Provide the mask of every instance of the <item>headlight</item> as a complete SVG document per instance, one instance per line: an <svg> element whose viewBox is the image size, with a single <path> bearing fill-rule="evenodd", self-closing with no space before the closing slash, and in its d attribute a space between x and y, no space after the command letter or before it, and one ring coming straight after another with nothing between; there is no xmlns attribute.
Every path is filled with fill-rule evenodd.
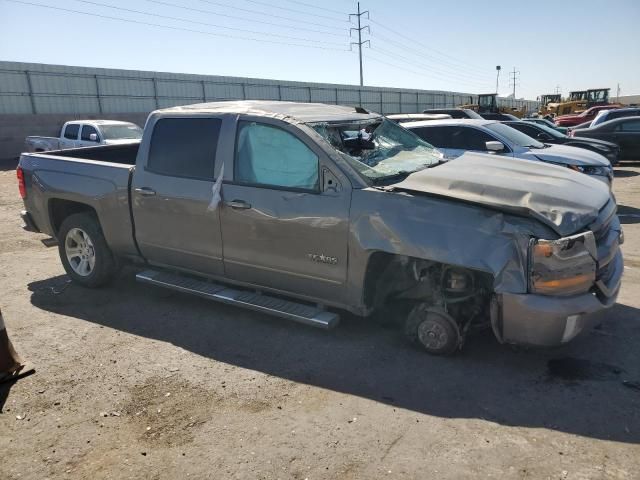
<svg viewBox="0 0 640 480"><path fill-rule="evenodd" d="M585 166L569 165L569 169L570 168L574 170L588 175L603 176L611 176L611 168L606 166Z"/></svg>
<svg viewBox="0 0 640 480"><path fill-rule="evenodd" d="M530 243L529 256L530 278L529 276L530 292L539 294L562 296L572 295L588 291L595 282L597 248L594 235L591 231L556 240L532 239Z"/></svg>

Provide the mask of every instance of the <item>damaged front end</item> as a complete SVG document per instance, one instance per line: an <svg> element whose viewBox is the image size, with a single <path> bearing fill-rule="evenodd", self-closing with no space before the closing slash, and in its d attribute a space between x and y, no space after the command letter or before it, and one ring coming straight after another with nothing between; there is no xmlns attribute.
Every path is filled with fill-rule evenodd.
<svg viewBox="0 0 640 480"><path fill-rule="evenodd" d="M448 354L462 347L467 334L473 328L488 328L490 323L490 303L493 279L488 273L416 258L394 255L378 254L377 258L372 259L372 268L376 270L371 272L369 278L376 278L375 284L366 286L371 301L379 319L386 323L404 323L403 329L406 336L412 341L420 344L432 354Z"/></svg>

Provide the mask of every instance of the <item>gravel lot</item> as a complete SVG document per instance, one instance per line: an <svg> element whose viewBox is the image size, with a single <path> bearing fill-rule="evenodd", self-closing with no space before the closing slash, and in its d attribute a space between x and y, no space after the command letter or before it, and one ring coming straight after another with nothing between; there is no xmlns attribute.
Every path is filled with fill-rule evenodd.
<svg viewBox="0 0 640 480"><path fill-rule="evenodd" d="M0 302L10 334L19 352L36 365L37 373L9 387L0 387L0 479L111 478L373 479L377 478L640 479L640 392L624 382L640 382L640 163L627 163L616 169L615 190L626 235L624 286L617 305L604 325L561 349L520 351L498 345L490 333L470 337L464 351L452 358L434 358L406 345L398 332L347 315L338 329L327 333L281 320L136 283L133 270L125 270L112 287L90 291L69 283L54 248L45 248L41 236L22 232L18 215L21 205L13 170L0 171Z"/></svg>

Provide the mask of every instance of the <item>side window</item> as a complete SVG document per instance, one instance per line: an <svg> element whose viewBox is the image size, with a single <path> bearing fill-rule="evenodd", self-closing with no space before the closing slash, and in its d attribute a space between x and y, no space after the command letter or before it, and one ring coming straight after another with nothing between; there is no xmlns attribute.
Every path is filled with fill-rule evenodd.
<svg viewBox="0 0 640 480"><path fill-rule="evenodd" d="M319 186L319 157L299 139L292 134L280 128L264 124L253 122L241 121L238 125L234 179L239 183L310 190L317 190Z"/></svg>
<svg viewBox="0 0 640 480"><path fill-rule="evenodd" d="M535 139L539 132L535 127L528 126L530 125L525 125L523 124L524 122L520 123L516 123L510 124L507 125Z"/></svg>
<svg viewBox="0 0 640 480"><path fill-rule="evenodd" d="M79 129L79 124L70 124L66 126L64 133L64 137L67 139L73 140L77 140Z"/></svg>
<svg viewBox="0 0 640 480"><path fill-rule="evenodd" d="M469 150L486 151L486 147L485 143L488 141L495 141L495 138L480 130L468 127L458 127L453 134L453 140L456 146L454 148Z"/></svg>
<svg viewBox="0 0 640 480"><path fill-rule="evenodd" d="M447 148L445 137L446 137L445 132L446 127L422 127L418 128L412 129L410 130L428 143L432 145L437 148Z"/></svg>
<svg viewBox="0 0 640 480"><path fill-rule="evenodd" d="M640 132L640 120L631 120L633 121L628 121L621 123L619 127L620 131L631 132Z"/></svg>
<svg viewBox="0 0 640 480"><path fill-rule="evenodd" d="M88 125L84 125L82 126L81 135L81 140L86 141L92 141L89 135L94 134L98 135L98 133L96 129L92 126ZM92 140L98 142L99 138L95 139L97 140Z"/></svg>
<svg viewBox="0 0 640 480"><path fill-rule="evenodd" d="M162 175L193 178L203 180L214 180L215 157L221 125L221 119L203 118L188 118L168 118L160 119L155 125L151 140L149 156L146 169Z"/></svg>

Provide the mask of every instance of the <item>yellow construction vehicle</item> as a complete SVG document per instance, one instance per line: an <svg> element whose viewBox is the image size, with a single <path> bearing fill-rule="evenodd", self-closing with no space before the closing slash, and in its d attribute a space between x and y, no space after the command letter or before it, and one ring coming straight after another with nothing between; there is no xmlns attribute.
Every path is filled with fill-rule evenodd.
<svg viewBox="0 0 640 480"><path fill-rule="evenodd" d="M544 94L539 97L540 104L540 108L538 112L539 116L546 116L550 115L555 112L555 106L553 110L548 107L553 104L554 106L561 102L561 94Z"/></svg>
<svg viewBox="0 0 640 480"><path fill-rule="evenodd" d="M497 102L497 93L492 93L490 94L478 94L478 103L472 103L472 97L469 97L469 103L460 106L459 108L464 108L473 110L482 115L484 113L504 113L513 115L519 118L525 117L526 112L527 114L525 105L520 109L513 107L503 107L505 106L498 107Z"/></svg>
<svg viewBox="0 0 640 480"><path fill-rule="evenodd" d="M593 106L609 104L609 88L598 88L584 91L576 91L570 92L569 98L565 101L555 105L551 104L549 106L551 109L551 113L558 116L570 114L579 113Z"/></svg>

